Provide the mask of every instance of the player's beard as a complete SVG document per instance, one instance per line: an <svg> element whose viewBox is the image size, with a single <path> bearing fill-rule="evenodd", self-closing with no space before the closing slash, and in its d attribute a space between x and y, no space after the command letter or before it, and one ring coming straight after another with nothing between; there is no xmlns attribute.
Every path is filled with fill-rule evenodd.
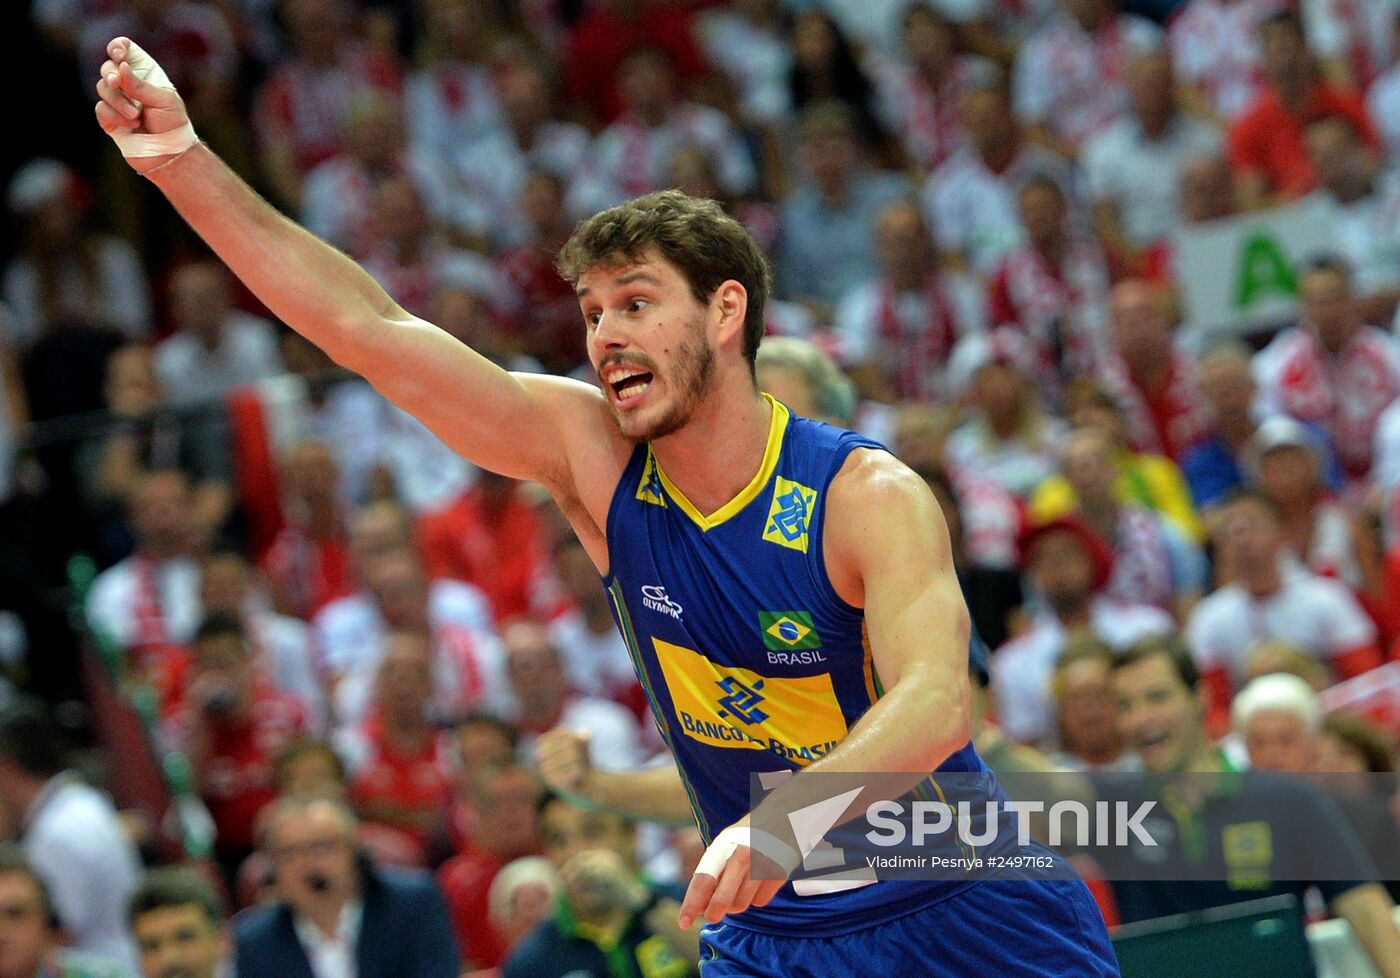
<svg viewBox="0 0 1400 978"><path fill-rule="evenodd" d="M697 407L706 397L713 385L715 361L713 350L706 340L702 323L696 322L685 341L679 345L667 371L665 389L671 401L660 416L649 422L615 411L614 416L622 435L635 444L651 442L676 432L689 423Z"/></svg>

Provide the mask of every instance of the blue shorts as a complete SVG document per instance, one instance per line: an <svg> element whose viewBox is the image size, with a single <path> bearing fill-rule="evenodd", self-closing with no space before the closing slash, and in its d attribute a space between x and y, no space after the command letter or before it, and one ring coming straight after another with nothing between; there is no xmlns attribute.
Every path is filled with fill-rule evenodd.
<svg viewBox="0 0 1400 978"><path fill-rule="evenodd" d="M1120 978L1119 967L1100 913L1086 886L1079 880L984 881L941 901L869 928L833 937L775 936L727 923L706 926L701 933L701 978L841 978L858 974L899 978L984 978Z"/></svg>

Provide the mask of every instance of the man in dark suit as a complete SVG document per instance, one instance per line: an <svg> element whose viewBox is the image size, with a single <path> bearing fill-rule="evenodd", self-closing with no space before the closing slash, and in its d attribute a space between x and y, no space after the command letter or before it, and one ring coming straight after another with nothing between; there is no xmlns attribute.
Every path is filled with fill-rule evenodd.
<svg viewBox="0 0 1400 978"><path fill-rule="evenodd" d="M267 821L263 842L272 859L281 901L247 911L235 923L236 971L240 978L456 978L460 966L445 904L432 878L426 874L375 869L357 850L355 840L356 820L347 807L331 799L291 799L276 801Z"/></svg>

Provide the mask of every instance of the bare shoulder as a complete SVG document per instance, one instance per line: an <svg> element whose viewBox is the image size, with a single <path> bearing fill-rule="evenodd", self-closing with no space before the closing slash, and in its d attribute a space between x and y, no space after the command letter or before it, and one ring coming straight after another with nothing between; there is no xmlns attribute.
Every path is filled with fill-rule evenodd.
<svg viewBox="0 0 1400 978"><path fill-rule="evenodd" d="M948 548L946 527L936 499L921 477L888 452L871 449L853 450L832 482L828 494L823 546L829 576L838 593L852 605L863 606L864 581L873 566L891 561L907 565L910 558L940 562Z"/></svg>

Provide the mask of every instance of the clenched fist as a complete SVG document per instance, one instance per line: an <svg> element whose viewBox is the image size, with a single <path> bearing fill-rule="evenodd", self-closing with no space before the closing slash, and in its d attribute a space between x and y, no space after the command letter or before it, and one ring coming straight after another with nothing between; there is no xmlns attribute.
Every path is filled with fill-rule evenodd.
<svg viewBox="0 0 1400 978"><path fill-rule="evenodd" d="M120 36L107 45L108 59L102 67L96 90L101 99L94 108L100 125L114 140L130 165L139 172L149 172L195 144L197 140L183 101L158 63L132 40Z"/></svg>

